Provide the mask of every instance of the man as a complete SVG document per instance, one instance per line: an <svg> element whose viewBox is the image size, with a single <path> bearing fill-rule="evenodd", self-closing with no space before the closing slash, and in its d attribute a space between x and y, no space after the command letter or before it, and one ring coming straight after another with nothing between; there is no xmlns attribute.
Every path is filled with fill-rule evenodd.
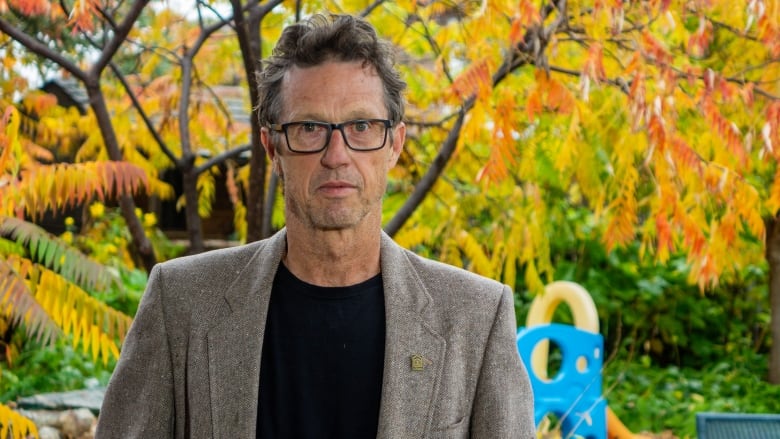
<svg viewBox="0 0 780 439"><path fill-rule="evenodd" d="M405 135L402 92L406 86L393 66L391 48L367 22L347 15L316 16L286 29L260 77L261 140L284 189L286 228L267 240L166 262L155 267L106 394L97 431L97 438L485 438L535 438L530 383L515 346L515 321L512 292L506 286L453 267L420 258L396 245L381 229L381 203L387 175L401 153Z"/></svg>

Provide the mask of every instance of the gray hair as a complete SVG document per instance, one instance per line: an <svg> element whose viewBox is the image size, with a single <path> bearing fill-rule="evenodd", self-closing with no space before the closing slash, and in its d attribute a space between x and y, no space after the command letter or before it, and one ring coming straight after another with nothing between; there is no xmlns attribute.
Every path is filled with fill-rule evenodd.
<svg viewBox="0 0 780 439"><path fill-rule="evenodd" d="M349 15L337 14L317 14L285 28L271 55L264 62L264 68L258 75L258 101L259 119L261 126L277 123L283 109L281 94L282 81L285 73L293 67L310 67L319 65L330 60L347 62L362 61L364 66L371 66L375 69L383 84L385 105L388 111L390 120L395 124L401 121L404 115L404 102L402 93L406 86L394 66L395 60L393 47L390 42L379 38L373 26L363 19Z"/></svg>

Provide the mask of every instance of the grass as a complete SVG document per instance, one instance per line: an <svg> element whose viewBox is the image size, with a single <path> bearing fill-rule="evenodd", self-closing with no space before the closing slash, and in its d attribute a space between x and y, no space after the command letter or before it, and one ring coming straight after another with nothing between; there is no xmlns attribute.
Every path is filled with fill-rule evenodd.
<svg viewBox="0 0 780 439"><path fill-rule="evenodd" d="M697 369L671 366L663 368L651 365L645 357L636 362L613 361L606 366L604 373L604 392L610 407L629 429L635 432L670 432L680 438L696 438L695 415L699 412L780 413L780 385L771 385L765 382L767 357L751 353L736 355L730 360Z"/></svg>

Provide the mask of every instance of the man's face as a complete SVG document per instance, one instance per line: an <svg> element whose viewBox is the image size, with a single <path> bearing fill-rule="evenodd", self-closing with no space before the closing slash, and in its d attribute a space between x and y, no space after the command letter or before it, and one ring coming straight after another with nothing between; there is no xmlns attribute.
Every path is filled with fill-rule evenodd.
<svg viewBox="0 0 780 439"><path fill-rule="evenodd" d="M305 227L322 230L341 230L355 227L370 215L381 216L381 200L386 188L387 172L395 165L403 145L406 127L401 123L388 130L387 140L383 148L375 151L355 151L348 148L340 131L334 129L325 150L311 154L290 153L283 133L272 136L267 128L262 128L261 139L277 173L283 181L288 221L297 220ZM303 68L293 67L283 78L281 95L284 105L279 123L298 121L316 121L336 123L357 119L386 119L390 116L384 104L382 82L372 67L363 67L362 62L344 62L330 61L318 66ZM280 143L274 146L274 140Z"/></svg>

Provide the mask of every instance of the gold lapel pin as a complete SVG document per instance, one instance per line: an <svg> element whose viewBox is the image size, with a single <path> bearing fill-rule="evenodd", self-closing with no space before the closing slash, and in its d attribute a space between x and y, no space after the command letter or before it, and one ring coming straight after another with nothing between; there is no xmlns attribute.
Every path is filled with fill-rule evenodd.
<svg viewBox="0 0 780 439"><path fill-rule="evenodd" d="M411 356L411 369L414 371L423 371L425 366L424 358L422 355L418 354L414 354L412 355Z"/></svg>

